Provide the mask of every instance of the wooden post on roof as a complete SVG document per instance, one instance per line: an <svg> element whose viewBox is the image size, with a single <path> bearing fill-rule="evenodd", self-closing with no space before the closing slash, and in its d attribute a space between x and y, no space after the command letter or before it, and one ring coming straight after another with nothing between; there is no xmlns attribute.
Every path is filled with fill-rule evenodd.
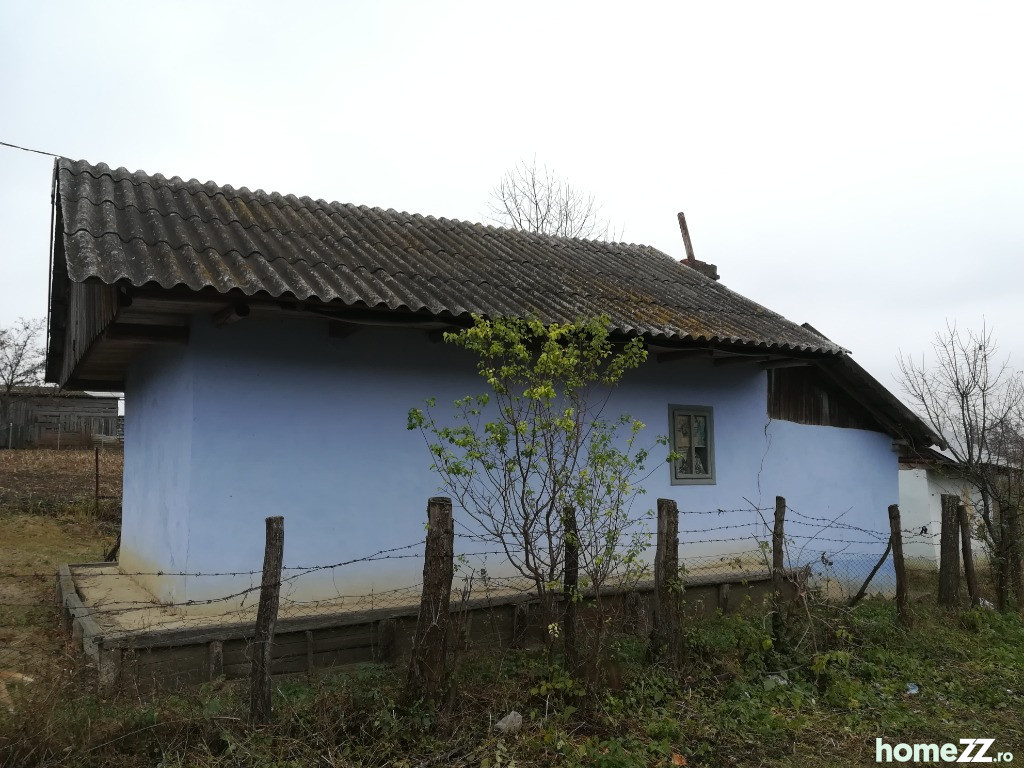
<svg viewBox="0 0 1024 768"><path fill-rule="evenodd" d="M265 724L269 722L272 714L271 689L271 652L279 605L283 556L284 529L282 516L266 517L266 539L262 578L256 624L252 645L250 705L250 719L255 724Z"/></svg>
<svg viewBox="0 0 1024 768"><path fill-rule="evenodd" d="M938 605L948 607L956 607L960 600L960 524L958 509L961 501L955 494L941 494L941 521L940 560L938 594Z"/></svg>
<svg viewBox="0 0 1024 768"><path fill-rule="evenodd" d="M677 215L678 224L684 241L684 245L688 261L693 262L695 258L694 252L684 213L680 211Z"/></svg>
<svg viewBox="0 0 1024 768"><path fill-rule="evenodd" d="M974 561L969 521L965 505L961 502L958 506L958 516L963 562L964 574L971 606L979 605L980 597Z"/></svg>
<svg viewBox="0 0 1024 768"><path fill-rule="evenodd" d="M652 660L667 657L672 665L680 660L682 652L681 611L681 594L683 586L680 580L678 555L679 547L678 520L679 514L676 502L669 499L657 499L657 519L656 550L654 568L654 599L653 624L648 655Z"/></svg>
<svg viewBox="0 0 1024 768"><path fill-rule="evenodd" d="M447 678L447 642L449 626L451 589L454 572L454 529L451 498L435 496L428 501L428 529L425 545L422 594L405 694L410 701L424 700L437 702L443 694Z"/></svg>
<svg viewBox="0 0 1024 768"><path fill-rule="evenodd" d="M894 504L888 507L888 512L890 523L890 539L896 583L896 599L897 609L900 620L904 625L909 626L911 622L908 601L908 590L906 568L904 558L901 521L900 511L898 505Z"/></svg>

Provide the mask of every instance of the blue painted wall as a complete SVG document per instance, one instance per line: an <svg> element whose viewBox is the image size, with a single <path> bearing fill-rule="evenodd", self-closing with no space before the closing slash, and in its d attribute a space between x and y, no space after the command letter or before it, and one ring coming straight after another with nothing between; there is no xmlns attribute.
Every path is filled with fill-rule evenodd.
<svg viewBox="0 0 1024 768"><path fill-rule="evenodd" d="M407 410L433 395L441 406L484 389L469 356L451 345L431 343L423 333L369 328L345 339L328 338L326 321L257 318L215 329L206 318L195 318L187 347L155 350L136 362L128 379L126 421L125 531L121 563L158 561L177 570L184 554L189 572L258 571L262 558L265 515L285 515L285 565L321 565L350 560L423 539L426 499L440 490L422 436L406 429ZM717 480L715 485L671 486L667 464L657 465L633 511L650 509L661 495L678 501L683 516L683 557L720 555L754 547L754 535L764 532L756 512L712 512L773 505L775 494L785 495L796 509L818 516L839 514L872 528L885 528L887 505L897 500L897 464L888 435L767 421L765 374L753 366L712 367L710 362L650 362L629 377L610 400L608 414L627 412L648 424L648 439L667 433L669 403L713 406ZM386 560L321 571L287 582L285 594L304 599L359 594L420 582L419 546ZM255 576L188 578L188 599L206 599L259 581ZM749 541L691 543L699 539L730 538L749 535ZM684 532L742 524L743 528L701 534ZM462 551L479 551L481 544L458 539Z"/></svg>
<svg viewBox="0 0 1024 768"><path fill-rule="evenodd" d="M126 376L126 413L124 429L124 447L123 512L119 564L128 573L185 572L188 563L190 504L189 490L192 473L194 375L191 350L183 346L153 348L136 358ZM179 576L140 576L140 580L161 600L171 603L185 598L185 580Z"/></svg>

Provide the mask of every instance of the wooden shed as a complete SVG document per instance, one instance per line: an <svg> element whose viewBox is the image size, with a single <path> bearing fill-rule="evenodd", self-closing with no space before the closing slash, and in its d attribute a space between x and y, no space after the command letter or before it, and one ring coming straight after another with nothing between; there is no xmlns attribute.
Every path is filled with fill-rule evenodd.
<svg viewBox="0 0 1024 768"><path fill-rule="evenodd" d="M110 393L90 393L82 391L59 390L53 387L19 387L4 396L7 401L7 418L2 427L2 446L6 448L56 448L89 446L99 436L118 439L118 395Z"/></svg>

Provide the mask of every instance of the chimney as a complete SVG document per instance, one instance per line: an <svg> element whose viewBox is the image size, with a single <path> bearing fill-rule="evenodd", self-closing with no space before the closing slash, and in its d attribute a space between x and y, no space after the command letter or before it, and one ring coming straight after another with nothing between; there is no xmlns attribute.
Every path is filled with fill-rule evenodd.
<svg viewBox="0 0 1024 768"><path fill-rule="evenodd" d="M683 239L687 258L680 263L696 270L712 280L718 280L719 277L716 265L695 259L693 249L684 213L680 211L677 216L679 226Z"/></svg>

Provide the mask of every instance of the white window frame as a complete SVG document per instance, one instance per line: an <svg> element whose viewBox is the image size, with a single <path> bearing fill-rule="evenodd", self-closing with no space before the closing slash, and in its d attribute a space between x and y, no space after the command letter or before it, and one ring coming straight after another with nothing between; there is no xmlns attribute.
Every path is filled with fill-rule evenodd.
<svg viewBox="0 0 1024 768"><path fill-rule="evenodd" d="M673 461L669 463L670 479L671 485L711 485L716 484L714 438L714 424L713 407L688 405L670 404L668 408L669 434L670 448L673 453L679 453L677 442L676 424L677 416L686 416L691 418L690 430L692 436L692 416L703 416L707 418L706 440L707 446L695 446L692 442L687 449L690 453L691 466L693 466L696 448L705 447L707 451L707 472L699 474L682 474L677 471L678 461Z"/></svg>

